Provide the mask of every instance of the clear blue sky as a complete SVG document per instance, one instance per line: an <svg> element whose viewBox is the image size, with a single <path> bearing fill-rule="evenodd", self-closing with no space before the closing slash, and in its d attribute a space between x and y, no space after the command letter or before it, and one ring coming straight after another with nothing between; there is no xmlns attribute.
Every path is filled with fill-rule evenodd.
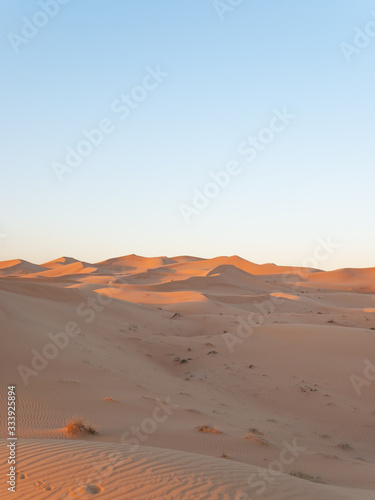
<svg viewBox="0 0 375 500"><path fill-rule="evenodd" d="M375 266L374 198L375 172L374 138L375 120L375 37L365 41L348 62L339 44L354 43L356 25L362 29L375 17L375 2L363 0L246 0L218 16L219 4L211 0L72 0L59 7L56 16L40 15L42 0L3 0L1 8L1 139L1 165L0 260L20 258L40 263L65 254L91 262L131 252L147 256L191 254L205 257L238 254L252 261L299 265L316 251L317 238L330 236L340 246L319 268ZM64 174L60 183L51 165L57 162L64 165L67 145L75 149L83 137L82 130L94 129L103 119L110 119L113 131L72 171ZM242 171L198 214L192 215L187 224L181 213L181 204L192 206L193 189L202 190L210 180L210 173L224 169L229 161L237 161ZM276 110L285 108L296 117L249 162L238 151L239 145L268 125ZM124 119L119 119L118 100L133 92L142 97L141 84L150 67L169 74L144 95ZM25 18L46 25L27 32L32 38L23 37Z"/></svg>

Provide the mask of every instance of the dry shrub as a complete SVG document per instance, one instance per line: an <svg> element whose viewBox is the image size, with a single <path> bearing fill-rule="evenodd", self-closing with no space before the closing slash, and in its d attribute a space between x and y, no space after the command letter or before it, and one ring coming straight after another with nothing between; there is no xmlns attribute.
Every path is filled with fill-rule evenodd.
<svg viewBox="0 0 375 500"><path fill-rule="evenodd" d="M346 443L341 443L336 446L346 451L348 450L352 450L353 448L350 444Z"/></svg>
<svg viewBox="0 0 375 500"><path fill-rule="evenodd" d="M250 440L259 444L265 445L269 444L269 443L265 437L261 432L254 428L252 428L245 434L244 439Z"/></svg>
<svg viewBox="0 0 375 500"><path fill-rule="evenodd" d="M97 434L97 430L89 424L84 422L82 418L73 418L69 420L68 419L65 429L67 435L71 437L76 437L80 436L84 434L90 434L92 435Z"/></svg>
<svg viewBox="0 0 375 500"><path fill-rule="evenodd" d="M199 432L214 434L221 434L222 432L215 428L210 425L202 425L196 428Z"/></svg>
<svg viewBox="0 0 375 500"><path fill-rule="evenodd" d="M320 477L316 476L312 476L303 472L299 471L294 471L290 472L290 475L302 479L317 483L321 483L323 482Z"/></svg>

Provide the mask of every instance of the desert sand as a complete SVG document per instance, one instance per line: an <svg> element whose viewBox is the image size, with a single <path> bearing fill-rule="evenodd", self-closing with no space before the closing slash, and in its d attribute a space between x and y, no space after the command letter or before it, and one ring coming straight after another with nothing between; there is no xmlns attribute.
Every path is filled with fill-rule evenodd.
<svg viewBox="0 0 375 500"><path fill-rule="evenodd" d="M2 423L0 436L1 498L38 499L107 499L136 500L166 499L375 500L375 269L344 269L332 271L251 263L237 256L208 259L187 256L147 258L131 255L91 264L64 257L39 265L20 260L0 262L1 388ZM16 494L7 492L4 485L9 468L5 411L8 384L16 384L17 404L17 467ZM68 435L67 421L77 417L97 432Z"/></svg>

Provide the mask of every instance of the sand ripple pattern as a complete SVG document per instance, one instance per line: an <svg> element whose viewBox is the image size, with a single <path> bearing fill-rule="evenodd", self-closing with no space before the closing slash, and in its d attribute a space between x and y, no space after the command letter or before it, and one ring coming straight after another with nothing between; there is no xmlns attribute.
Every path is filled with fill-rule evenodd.
<svg viewBox="0 0 375 500"><path fill-rule="evenodd" d="M136 451L131 452L130 447L105 443L77 441L45 440L20 440L18 447L18 467L22 470L23 480L17 482L17 493L12 498L25 500L44 499L62 499L69 500L73 498L107 500L203 500L207 499L220 500L302 500L375 500L375 492L332 487L301 480L287 475L279 475L262 495L254 495L247 483L249 475L260 470L256 467L236 462L190 453L167 450L159 448L141 447ZM1 440L0 461L5 461L5 441Z"/></svg>

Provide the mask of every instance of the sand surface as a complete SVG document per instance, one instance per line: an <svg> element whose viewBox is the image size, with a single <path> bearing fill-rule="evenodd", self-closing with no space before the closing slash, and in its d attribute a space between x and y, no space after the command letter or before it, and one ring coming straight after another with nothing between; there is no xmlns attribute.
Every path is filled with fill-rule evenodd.
<svg viewBox="0 0 375 500"><path fill-rule="evenodd" d="M147 258L131 255L88 264L66 256L41 265L18 260L0 262L1 396L0 470L2 479L0 498L40 499L213 499L338 500L375 499L375 269L344 269L328 272L319 270L254 264L236 256L207 259L186 256ZM6 492L7 456L5 414L7 384L17 385L17 494ZM78 416L97 430L96 434L83 433L76 437L66 435L66 421Z"/></svg>

